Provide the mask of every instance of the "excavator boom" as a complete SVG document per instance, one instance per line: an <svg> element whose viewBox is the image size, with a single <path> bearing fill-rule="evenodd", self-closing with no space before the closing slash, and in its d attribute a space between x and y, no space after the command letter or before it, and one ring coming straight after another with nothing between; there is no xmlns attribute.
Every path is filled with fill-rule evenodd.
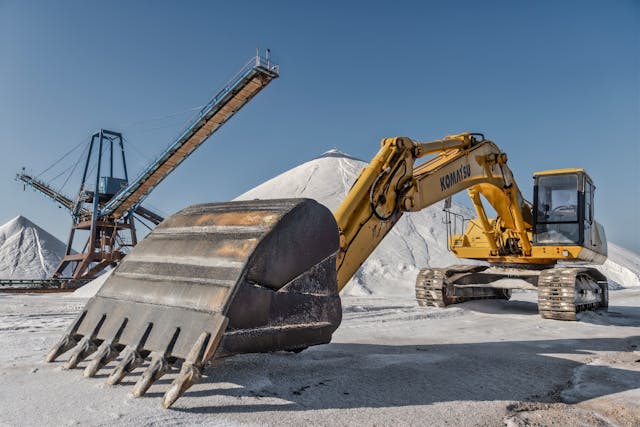
<svg viewBox="0 0 640 427"><path fill-rule="evenodd" d="M522 196L506 163L506 155L493 142L477 138L472 134L461 134L430 142L422 143L399 137L385 139L379 152L361 174L335 214L341 233L341 249L339 257L338 274L339 288L343 288L357 270L405 212L419 211L468 188L487 197L507 226L520 237L523 251L530 254L532 245L525 229L531 221L530 208ZM414 161L429 155L435 156L416 167ZM492 230L486 229L487 234L491 235ZM489 239L495 243L495 236ZM479 214L486 218L482 210Z"/></svg>

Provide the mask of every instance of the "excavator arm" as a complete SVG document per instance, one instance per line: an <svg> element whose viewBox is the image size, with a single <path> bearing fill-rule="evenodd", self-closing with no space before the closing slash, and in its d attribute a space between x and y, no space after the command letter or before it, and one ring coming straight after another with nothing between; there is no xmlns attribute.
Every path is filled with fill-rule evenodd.
<svg viewBox="0 0 640 427"><path fill-rule="evenodd" d="M501 227L516 238L523 254L531 255L531 242L527 233L532 224L530 204L524 200L510 170L506 164L508 158L497 145L478 134L464 133L429 142L417 142L405 137L388 138L383 140L381 149L360 175L347 196L335 213L340 233L340 248L337 267L338 286L341 290L405 212L420 211L467 188L492 251L498 254L500 238L505 232L498 232L488 219L479 195L486 199L501 219ZM416 166L416 160L431 156L427 161Z"/></svg>

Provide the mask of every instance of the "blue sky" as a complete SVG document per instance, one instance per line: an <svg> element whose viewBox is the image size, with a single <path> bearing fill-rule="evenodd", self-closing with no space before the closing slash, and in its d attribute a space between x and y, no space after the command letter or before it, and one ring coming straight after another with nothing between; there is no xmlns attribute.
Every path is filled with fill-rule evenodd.
<svg viewBox="0 0 640 427"><path fill-rule="evenodd" d="M636 1L543 1L305 2L177 2L18 1L0 0L0 141L4 154L0 158L0 223L21 213L65 241L70 223L68 214L51 202L13 182L14 174L24 165L37 173L101 127L123 132L131 144L130 167L136 171L170 142L195 108L203 104L259 48L269 47L281 64L281 76L246 107L157 188L147 203L167 214L197 202L229 200L265 180L335 147L367 161L375 154L383 137L401 135L424 141L463 131L483 132L504 149L524 195L530 199L533 171L564 167L585 167L596 183L596 215L606 228L609 240L640 252L640 202L639 57L640 7ZM77 184L64 187L69 195L77 191Z"/></svg>

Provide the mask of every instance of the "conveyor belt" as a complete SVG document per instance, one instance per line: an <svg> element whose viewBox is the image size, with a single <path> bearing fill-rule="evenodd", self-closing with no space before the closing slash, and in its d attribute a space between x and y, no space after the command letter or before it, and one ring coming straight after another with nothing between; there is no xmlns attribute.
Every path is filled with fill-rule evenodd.
<svg viewBox="0 0 640 427"><path fill-rule="evenodd" d="M130 209L135 207L167 176L208 138L260 91L274 79L278 77L278 67L269 63L269 61L258 56L253 59L219 92L211 100L201 111L198 116L174 142L165 150L157 160L150 165L132 182L112 198L100 211L100 216L119 218Z"/></svg>

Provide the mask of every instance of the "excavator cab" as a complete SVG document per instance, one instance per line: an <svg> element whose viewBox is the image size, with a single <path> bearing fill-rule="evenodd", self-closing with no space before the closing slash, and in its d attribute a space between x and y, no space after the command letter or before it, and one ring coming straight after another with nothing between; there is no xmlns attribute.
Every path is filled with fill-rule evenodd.
<svg viewBox="0 0 640 427"><path fill-rule="evenodd" d="M594 218L594 193L595 187L589 175L582 169L562 169L538 172L534 174L534 210L533 239L535 245L572 246L579 246L593 250L600 254L606 254L606 246L603 241L604 236Z"/></svg>

